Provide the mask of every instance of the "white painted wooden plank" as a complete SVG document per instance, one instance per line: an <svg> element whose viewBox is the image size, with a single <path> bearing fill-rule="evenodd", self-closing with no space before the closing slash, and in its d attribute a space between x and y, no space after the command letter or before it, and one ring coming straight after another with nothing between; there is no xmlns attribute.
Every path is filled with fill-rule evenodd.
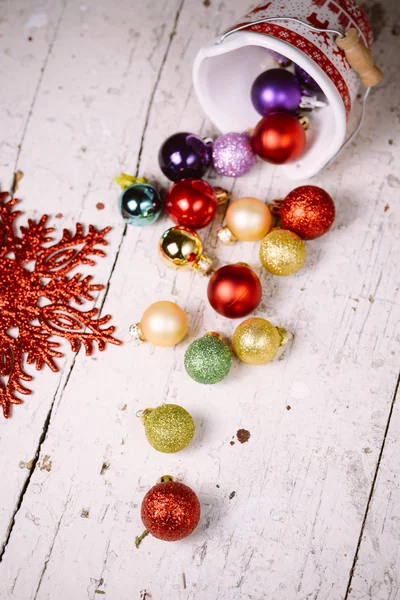
<svg viewBox="0 0 400 600"><path fill-rule="evenodd" d="M135 5L141 21L135 18L125 27L126 17L135 14L129 1L113 3L113 8L78 2L67 2L59 34L53 45L37 94L17 165L25 174L17 193L24 201L20 208L26 212L19 222L46 212L52 215L52 222L61 237L63 227L74 228L76 222L93 223L97 226L116 225L107 238L110 243L107 258L97 261L97 270L91 269L97 281L106 283L123 228L116 206L116 190L111 178L118 172L128 150L134 165L139 152L141 135L146 119L147 105L162 61L179 2L172 0L168 3L169 17L154 10L155 4L144 2ZM14 409L12 420L1 423L0 450L3 458L0 468L2 477L9 477L10 467L15 475L2 494L0 517L0 541L4 542L20 494L29 472L19 464L30 463L34 457L52 401L57 403L73 361L70 349L65 345L66 360L59 362L63 372L62 378L44 369L39 375L34 369L27 370L36 377L32 384L34 394L25 398L25 403ZM25 116L30 107L21 101L21 80L24 75L17 60L23 61L23 51L17 52L20 42L29 34L24 27L26 22L39 24L54 21L54 4L41 11L25 2L19 22L13 15L13 8L7 12L16 39L15 60L8 68L10 75L18 77L14 88L11 84L6 113L15 102L17 116L25 110ZM18 150L13 139L13 158L9 159L6 149L2 155L4 159L3 181L10 182ZM50 35L39 28L32 35L34 44ZM97 204L102 203L107 209L98 210ZM18 121L14 129L18 133ZM6 47L13 41L9 38Z"/></svg>
<svg viewBox="0 0 400 600"><path fill-rule="evenodd" d="M394 306L396 269L392 252L396 240L393 216L396 195L387 140L397 132L381 113L375 123L370 119L356 148L315 182L327 187L338 203L338 222L329 237L310 243L307 267L295 277L279 281L263 275L263 284L271 292L258 312L295 330L297 339L283 360L259 369L238 365L225 383L208 390L187 379L181 367L185 344L170 351L128 344L90 361L80 355L51 423L41 456L50 455L51 471L35 469L2 563L5 598L97 597L96 590L105 591L109 598L145 597L145 589L155 598L313 598L343 598L389 409L396 372L395 339L398 316ZM191 314L191 338L214 328L229 334L234 326L211 313L205 302L205 281L196 276L166 272L157 260L155 248L159 234L167 224L166 220L142 233L129 229L124 239L105 308L117 315L126 341L128 327L151 301L165 297L176 298ZM184 76L176 64L211 34L202 28L207 20L216 25L213 5L206 11L197 3L186 1L156 99L143 151L143 169L157 173L154 150L164 136L180 127L201 124L202 116L196 105L183 103L189 92L189 55ZM140 529L139 506L146 489L164 472L175 472L198 491L203 507L203 518L197 533L180 544L166 544L147 538L139 552L133 548L133 538ZM166 400L180 401L193 413L199 428L195 442L187 451L172 457L161 456L146 446L140 424L134 416L137 409ZM235 194L282 195L290 189L288 182L279 179L279 172L265 168L235 185ZM256 266L256 248L239 246L217 251L220 261L245 259ZM175 81L176 111L163 123L166 97ZM246 427L253 434L247 445L229 444L238 427ZM395 95L393 87L376 94L371 111L377 113L381 102ZM379 131L380 137L372 149L367 141ZM111 463L101 476L102 463ZM84 214L93 214L92 206Z"/></svg>
<svg viewBox="0 0 400 600"><path fill-rule="evenodd" d="M0 74L3 92L0 98L0 115L1 129L0 152L0 180L4 191L12 182L12 176L32 104L39 85L42 73L47 61L62 18L63 10L63 4L61 0L55 0L46 6L41 5L33 6L23 0L1 2L0 11L1 34L0 39Z"/></svg>
<svg viewBox="0 0 400 600"><path fill-rule="evenodd" d="M17 0L13 2L3 2L0 7L1 34L0 39L0 77L3 84L3 92L0 98L0 116L1 128L0 151L0 190L10 189L12 183L14 170L20 166L18 160L26 129L41 79L62 19L63 5L61 1L55 1L46 7L40 6L33 7L22 1ZM19 462L23 465L33 457L32 448L36 447L45 417L44 412L35 427L36 411L32 410L27 418L15 424L11 436L7 436L7 424L2 422L0 432L0 451L4 459L1 466L2 477L6 477L11 467L13 474L13 483L5 486L1 494L0 515L0 549L7 534L11 516L17 504L20 491L26 481L29 472L23 467L19 468ZM20 454L15 451L23 436L25 448L30 449L26 454L22 448ZM36 405L40 404L40 392Z"/></svg>

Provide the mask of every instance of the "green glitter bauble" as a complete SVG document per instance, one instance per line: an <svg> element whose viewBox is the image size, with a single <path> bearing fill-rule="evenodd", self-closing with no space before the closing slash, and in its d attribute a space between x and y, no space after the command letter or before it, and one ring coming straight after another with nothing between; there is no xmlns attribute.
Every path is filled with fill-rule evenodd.
<svg viewBox="0 0 400 600"><path fill-rule="evenodd" d="M142 418L144 423L146 436L149 442L156 450L166 453L174 453L179 451L186 447L191 441L194 435L195 428L193 420L191 416L185 409L178 405L172 404L164 404L155 409L146 409L143 414Z"/></svg>
<svg viewBox="0 0 400 600"><path fill-rule="evenodd" d="M230 350L224 342L214 335L205 335L205 336L193 342L186 351L184 360L185 368L190 377L199 383L206 384L214 384L219 382L229 373L232 363L232 358Z"/></svg>

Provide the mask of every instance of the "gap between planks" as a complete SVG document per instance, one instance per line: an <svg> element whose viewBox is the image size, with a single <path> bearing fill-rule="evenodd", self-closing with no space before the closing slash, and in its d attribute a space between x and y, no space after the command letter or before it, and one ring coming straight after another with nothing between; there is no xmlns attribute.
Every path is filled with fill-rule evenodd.
<svg viewBox="0 0 400 600"><path fill-rule="evenodd" d="M49 44L48 50L41 68L37 84L33 94L32 101L29 107L28 113L22 132L20 142L18 145L17 153L14 166L13 175L17 172L19 160L21 153L24 140L38 95L49 60L64 16L67 4L67 0L62 0L62 7L54 29L54 32Z"/></svg>
<svg viewBox="0 0 400 600"><path fill-rule="evenodd" d="M387 422L379 454L368 498L361 528L355 553L349 575L349 578L344 599L344 600L348 600L349 595L351 592L351 586L358 558L366 523L376 484L379 470L389 430L394 407L400 384L400 373L399 373L390 408Z"/></svg>

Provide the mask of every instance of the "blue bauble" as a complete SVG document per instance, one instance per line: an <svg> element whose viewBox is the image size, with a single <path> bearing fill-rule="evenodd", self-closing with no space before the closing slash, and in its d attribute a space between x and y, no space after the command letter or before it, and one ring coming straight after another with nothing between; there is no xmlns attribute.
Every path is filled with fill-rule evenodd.
<svg viewBox="0 0 400 600"><path fill-rule="evenodd" d="M122 192L119 198L119 208L123 218L126 223L139 227L148 225L153 223L157 220L161 213L162 207L162 201L158 192L150 185L143 183L138 183L129 187Z"/></svg>

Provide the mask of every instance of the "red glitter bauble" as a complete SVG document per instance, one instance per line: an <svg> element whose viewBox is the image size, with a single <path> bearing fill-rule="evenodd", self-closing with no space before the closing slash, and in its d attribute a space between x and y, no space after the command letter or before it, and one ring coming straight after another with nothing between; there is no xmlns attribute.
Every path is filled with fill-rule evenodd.
<svg viewBox="0 0 400 600"><path fill-rule="evenodd" d="M186 537L194 530L198 523L200 518L200 503L195 493L187 486L179 482L173 481L167 481L155 485L149 490L143 500L141 508L141 516L144 526L154 537L167 541L174 541L182 539Z"/></svg>
<svg viewBox="0 0 400 600"><path fill-rule="evenodd" d="M212 307L220 314L229 318L240 318L246 316L256 309L261 299L262 293L262 289L260 281L257 275L246 265L239 263L225 266L218 269L211 278L208 285L208 299Z"/></svg>
<svg viewBox="0 0 400 600"><path fill-rule="evenodd" d="M335 206L333 200L327 192L320 187L309 185L297 187L289 193L280 206L279 212L283 227L292 231L302 238L308 240L316 238L326 233L333 224L335 216Z"/></svg>
<svg viewBox="0 0 400 600"><path fill-rule="evenodd" d="M294 160L298 158L304 150L306 139L305 131L295 116L287 113L272 113L260 120L255 129L251 139L252 147L255 153L266 162L277 164L283 164Z"/></svg>
<svg viewBox="0 0 400 600"><path fill-rule="evenodd" d="M167 193L164 200L166 212L173 222L179 225L187 226L195 229L199 229L208 225L212 220L216 212L218 205L216 194L212 186L200 179L184 179L174 184Z"/></svg>

